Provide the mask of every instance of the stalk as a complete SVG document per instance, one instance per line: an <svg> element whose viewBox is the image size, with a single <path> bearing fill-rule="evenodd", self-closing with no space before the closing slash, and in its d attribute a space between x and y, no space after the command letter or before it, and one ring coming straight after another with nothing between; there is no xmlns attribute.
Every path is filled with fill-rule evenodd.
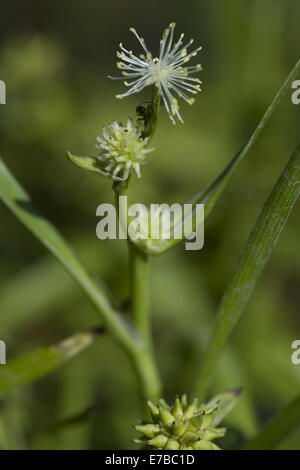
<svg viewBox="0 0 300 470"><path fill-rule="evenodd" d="M129 241L128 245L129 251L129 263L130 283L131 299L133 318L137 331L144 337L148 345L152 347L150 311L149 273L150 272L149 257L146 253L141 252L135 245L135 244Z"/></svg>
<svg viewBox="0 0 300 470"><path fill-rule="evenodd" d="M137 348L128 352L131 359L137 375L143 400L148 399L156 401L159 399L162 387L153 353L153 349L151 329L150 303L149 280L149 256L141 251L128 239L129 274L130 286L130 295L132 315L132 320L138 336ZM125 184L115 184L114 186L116 201L116 206L119 210L118 200L119 196L127 196L128 190L128 182ZM128 220L128 214L118 213L122 221Z"/></svg>
<svg viewBox="0 0 300 470"><path fill-rule="evenodd" d="M152 90L151 112L151 115L149 120L147 124L146 122L145 128L142 133L142 137L143 139L148 138L148 144L149 144L153 137L155 133L157 127L160 108L161 97L160 93L158 89L155 85L153 85Z"/></svg>

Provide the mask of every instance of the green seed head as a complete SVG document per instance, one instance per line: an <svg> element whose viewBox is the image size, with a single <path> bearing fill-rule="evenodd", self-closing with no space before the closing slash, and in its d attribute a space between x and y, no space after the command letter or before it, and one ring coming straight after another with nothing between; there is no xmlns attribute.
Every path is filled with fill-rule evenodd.
<svg viewBox="0 0 300 470"><path fill-rule="evenodd" d="M145 448L172 450L218 450L220 449L212 440L223 437L226 431L225 428L218 428L213 424L218 410L218 402L216 401L214 406L199 405L196 397L191 403L188 404L186 394L180 398L176 397L174 404L170 407L162 398L156 405L150 401L147 402L150 411L151 421L135 427L142 435L142 437L134 441L138 443L143 444Z"/></svg>

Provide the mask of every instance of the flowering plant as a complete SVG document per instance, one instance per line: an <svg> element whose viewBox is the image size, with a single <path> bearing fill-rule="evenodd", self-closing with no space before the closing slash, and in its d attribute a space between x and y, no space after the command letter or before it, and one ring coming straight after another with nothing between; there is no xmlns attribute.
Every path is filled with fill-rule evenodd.
<svg viewBox="0 0 300 470"><path fill-rule="evenodd" d="M19 358L13 359L0 371L0 394L4 394L23 384L37 379L47 374L94 342L101 334L108 333L113 337L130 359L138 380L143 404L147 403L150 411L135 428L141 435L135 442L147 448L182 450L218 450L222 445L221 439L227 430L219 425L236 404L240 394L240 388L221 393L207 402L205 398L220 356L268 260L300 192L300 147L298 146L287 164L260 213L239 258L234 272L221 300L217 316L211 330L199 370L194 370L196 398L190 403L186 395L176 396L170 406L163 398L163 385L156 359L152 333L149 282L149 263L152 255L162 255L182 241L174 237L166 243L159 240L152 244L137 240L128 239L130 291L130 298L125 307L97 281L89 273L54 226L37 211L28 195L0 160L0 197L12 211L64 266L94 305L101 320L101 327L75 335L50 347L41 348ZM154 57L135 29L130 28L145 52L139 57L120 44L118 68L122 71L122 79L129 90L117 97L122 99L151 86L151 102L147 108L138 107L138 121L130 117L125 125L116 120L104 128L97 140L98 156L77 156L67 151L67 158L77 166L111 180L115 197L127 195L134 175L142 177L141 167L154 149L149 147L157 129L161 105L165 108L173 124L176 118L182 122L178 100L174 95L190 104L195 100L189 96L200 92L200 80L193 76L201 70L201 65L185 65L200 51L200 47L188 52L193 40L184 45L183 34L174 42L175 23L171 23L162 36L158 57ZM280 101L300 70L300 61L298 61L247 142L218 176L207 186L193 195L188 201L194 207L199 203L205 204L205 219L211 214L228 182L258 138ZM288 429L294 429L299 423L299 396L277 419L251 442L245 444L246 448L274 448ZM154 221L159 226L162 217L158 215ZM192 211L193 223L198 222Z"/></svg>

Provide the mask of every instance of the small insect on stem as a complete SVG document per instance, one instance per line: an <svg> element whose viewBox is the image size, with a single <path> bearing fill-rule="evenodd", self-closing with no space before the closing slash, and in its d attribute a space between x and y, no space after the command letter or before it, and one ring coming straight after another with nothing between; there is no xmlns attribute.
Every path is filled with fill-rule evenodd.
<svg viewBox="0 0 300 470"><path fill-rule="evenodd" d="M136 112L138 117L138 121L144 122L143 123L145 127L146 127L149 122L150 119L153 111L152 106L151 104L148 104L147 107L140 105L136 107Z"/></svg>

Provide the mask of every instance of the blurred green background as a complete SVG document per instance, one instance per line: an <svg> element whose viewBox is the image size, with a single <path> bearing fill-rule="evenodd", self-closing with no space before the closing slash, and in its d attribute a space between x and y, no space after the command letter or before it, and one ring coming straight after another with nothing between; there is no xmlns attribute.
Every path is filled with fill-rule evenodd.
<svg viewBox="0 0 300 470"><path fill-rule="evenodd" d="M115 52L120 41L138 53L139 46L128 28L133 25L145 38L151 50L157 49L162 31L172 20L177 22L177 34L183 31L204 47L201 53L203 90L193 107L181 105L185 124L174 127L163 111L154 143L157 150L150 155L141 180L131 182L131 197L142 202L181 202L214 178L246 140L299 56L299 31L300 5L298 0L191 0L187 2L130 0L126 2L88 0L75 2L64 0L12 0L0 4L0 78L7 83L7 104L0 107L0 153L8 166L32 196L37 205L73 245L86 265L104 279L120 300L126 299L128 292L126 243L119 241L99 241L96 237L96 207L103 202L112 202L113 196L109 182L71 166L63 155L67 149L79 154L95 154L94 144L102 126L114 119L123 120L135 115L135 106L149 99L149 90L121 101L113 97L124 89L122 83L107 80L107 74L117 75ZM235 262L262 205L299 139L300 109L287 96L225 192L214 213L206 224L204 249L199 252L187 252L182 247L152 262L152 300L155 344L159 366L165 385L165 398L172 400L175 393L192 392L203 346L223 291L229 281ZM0 414L4 431L0 441L0 448L98 449L129 448L135 433L131 428L141 415L136 379L126 357L110 339L104 336L89 349L52 375L1 400ZM291 343L300 336L300 315L299 203L295 208L284 232L218 367L211 393L218 393L229 387L244 386L244 395L227 421L229 432L221 446L232 447L250 436L300 391L300 368L291 363ZM0 338L6 341L9 358L44 344L51 344L77 331L98 325L93 309L75 284L58 264L5 207L0 205ZM54 424L79 415L92 406L92 410L75 423L48 430ZM300 428L292 445L300 450Z"/></svg>

